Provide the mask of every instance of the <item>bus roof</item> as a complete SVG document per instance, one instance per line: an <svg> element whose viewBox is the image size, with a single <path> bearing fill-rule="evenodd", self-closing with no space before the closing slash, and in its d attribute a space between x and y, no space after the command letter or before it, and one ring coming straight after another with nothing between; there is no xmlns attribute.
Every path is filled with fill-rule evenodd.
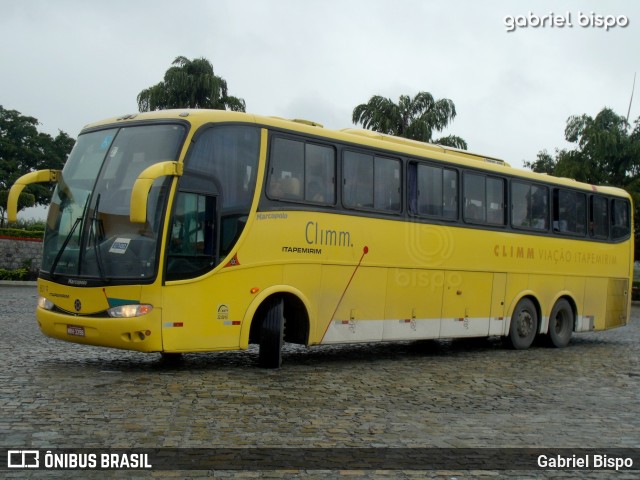
<svg viewBox="0 0 640 480"><path fill-rule="evenodd" d="M553 176L512 167L504 160L451 147L417 141L362 129L348 128L340 130L326 129L319 123L302 119L287 119L279 117L254 115L249 113L201 109L173 109L129 114L104 120L86 125L82 131L125 122L152 120L188 120L195 129L204 124L214 122L232 122L249 123L304 133L319 137L366 146L401 154L432 159L508 175L546 183L551 183L591 191L630 198L629 193L620 188L607 186L597 186L577 181L573 179Z"/></svg>

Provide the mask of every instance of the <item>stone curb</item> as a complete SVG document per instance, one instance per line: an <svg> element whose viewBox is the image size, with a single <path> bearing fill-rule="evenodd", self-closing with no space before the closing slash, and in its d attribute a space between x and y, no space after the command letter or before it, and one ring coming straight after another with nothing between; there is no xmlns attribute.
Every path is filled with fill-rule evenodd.
<svg viewBox="0 0 640 480"><path fill-rule="evenodd" d="M0 281L0 286L17 286L15 287L31 286L35 287L38 283L35 281L12 281L2 280L4 281Z"/></svg>

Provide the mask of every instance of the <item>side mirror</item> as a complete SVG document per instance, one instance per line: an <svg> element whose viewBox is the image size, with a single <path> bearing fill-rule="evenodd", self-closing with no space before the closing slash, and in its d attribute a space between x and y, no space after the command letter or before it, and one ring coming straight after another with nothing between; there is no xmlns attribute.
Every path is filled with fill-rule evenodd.
<svg viewBox="0 0 640 480"><path fill-rule="evenodd" d="M167 161L151 165L141 172L135 181L131 194L130 213L130 221L133 223L145 223L147 218L147 203L149 191L154 181L163 176L181 176L183 173L183 164L173 161Z"/></svg>
<svg viewBox="0 0 640 480"><path fill-rule="evenodd" d="M19 196L25 187L31 184L37 183L58 182L62 171L56 170L38 170L40 171L31 172L20 177L12 186L9 193L7 201L7 214L9 222L15 222L17 219L17 208Z"/></svg>

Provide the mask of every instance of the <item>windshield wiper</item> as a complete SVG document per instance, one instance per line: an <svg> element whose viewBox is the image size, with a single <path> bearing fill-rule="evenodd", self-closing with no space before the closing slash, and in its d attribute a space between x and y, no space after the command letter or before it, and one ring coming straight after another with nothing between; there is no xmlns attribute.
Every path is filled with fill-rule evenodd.
<svg viewBox="0 0 640 480"><path fill-rule="evenodd" d="M82 222L82 217L78 217L75 221L70 231L67 235L65 239L52 264L50 274L53 276L58 263L62 256L64 251L78 226Z"/></svg>
<svg viewBox="0 0 640 480"><path fill-rule="evenodd" d="M104 237L104 229L101 220L98 219L98 216L101 194L97 194L96 202L91 219L90 237L89 242L93 244L93 250L99 275L101 280L104 280L104 273L100 251L98 244L98 235L99 233L101 238ZM96 224L98 230L96 233ZM93 237L93 242L91 241L91 237Z"/></svg>

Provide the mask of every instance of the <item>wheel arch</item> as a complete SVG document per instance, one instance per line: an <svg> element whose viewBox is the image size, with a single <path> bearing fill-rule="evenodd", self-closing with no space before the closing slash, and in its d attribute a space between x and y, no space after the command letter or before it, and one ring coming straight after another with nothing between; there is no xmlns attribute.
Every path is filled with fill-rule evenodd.
<svg viewBox="0 0 640 480"><path fill-rule="evenodd" d="M274 285L259 292L249 306L243 318L240 337L240 349L248 348L249 343L253 343L259 335L260 327L259 320L263 308L274 298L282 298L286 323L284 341L292 343L309 344L310 320L309 316L310 306L308 299L298 290L288 285Z"/></svg>
<svg viewBox="0 0 640 480"><path fill-rule="evenodd" d="M572 310L573 316L573 320L572 331L575 332L576 330L578 319L578 307L576 301L571 293L567 291L562 291L564 292L560 292L551 304L548 314L545 319L544 331L539 332L546 334L548 333L549 324L549 320L554 309L557 304L560 300L566 300L569 304Z"/></svg>
<svg viewBox="0 0 640 480"><path fill-rule="evenodd" d="M530 290L521 292L518 296L517 295L509 306L508 315L508 323L505 327L505 335L509 335L511 320L516 307L521 300L525 299L529 299L533 304L536 310L538 317L538 333L540 333L542 326L543 322L542 311L541 305L536 294Z"/></svg>

